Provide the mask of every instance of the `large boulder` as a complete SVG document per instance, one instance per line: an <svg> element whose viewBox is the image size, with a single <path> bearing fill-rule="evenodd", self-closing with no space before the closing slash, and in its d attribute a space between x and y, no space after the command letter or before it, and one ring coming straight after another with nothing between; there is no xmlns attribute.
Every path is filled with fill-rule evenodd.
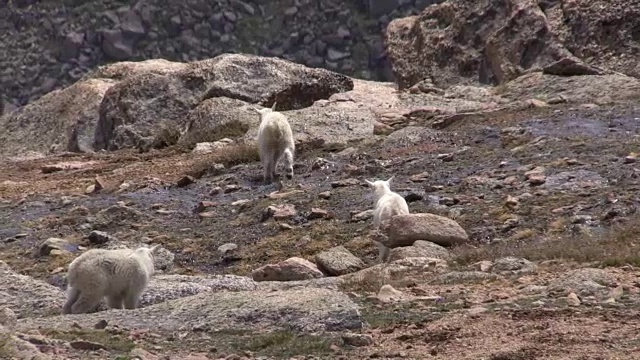
<svg viewBox="0 0 640 360"><path fill-rule="evenodd" d="M0 118L0 153L9 156L21 154L27 151L46 153L50 151L91 151L96 124L98 120L98 111L104 95L117 81L107 79L88 79L63 89L50 92L39 99Z"/></svg>
<svg viewBox="0 0 640 360"><path fill-rule="evenodd" d="M374 239L381 242L389 248L395 248L408 246L412 246L416 241L421 240L428 241L443 246L451 246L464 243L468 241L468 236L464 229L454 220L442 216L426 213L415 213L411 214L396 215L383 222L379 230L374 230Z"/></svg>
<svg viewBox="0 0 640 360"><path fill-rule="evenodd" d="M427 78L442 88L455 84L502 84L515 78L530 69L541 69L557 61L563 61L563 68L569 62L577 64L569 74L575 74L578 68L593 74L603 72L580 63L587 60L590 64L636 76L640 71L632 56L619 56L634 54L636 36L632 30L640 26L640 5L627 3L621 0L605 1L576 0L572 1L502 0L498 1L486 0L474 1L450 0L443 3L427 7L420 15L397 19L389 24L386 34L387 49L395 77L401 88L407 88Z"/></svg>
<svg viewBox="0 0 640 360"><path fill-rule="evenodd" d="M214 331L234 330L263 331L285 330L307 333L361 329L365 324L358 307L346 294L336 290L315 288L304 288L291 290L273 291L269 290L204 292L196 295L171 300L153 305L132 310L113 310L89 314L55 316L45 319L32 318L19 320L17 326L18 332L41 327L59 329L71 329L79 325L84 328L91 328L101 320L108 320L109 325L130 328L178 331L193 331L194 329Z"/></svg>
<svg viewBox="0 0 640 360"><path fill-rule="evenodd" d="M318 264L319 268L323 270L328 274L338 276L354 272L362 269L365 267L365 263L342 246L338 246L316 254L315 259L316 264Z"/></svg>
<svg viewBox="0 0 640 360"><path fill-rule="evenodd" d="M289 281L306 280L320 278L324 276L314 263L302 258L297 257L293 257L275 264L268 264L253 270L251 274L254 281Z"/></svg>
<svg viewBox="0 0 640 360"><path fill-rule="evenodd" d="M112 150L134 146L139 147L150 146L161 122L169 122L182 130L187 124L189 112L206 99L224 97L269 106L276 101L278 110L297 109L311 105L317 100L326 99L336 93L353 89L353 82L349 77L322 69L314 69L280 59L241 54L224 54L214 58L190 63L180 69L163 73L147 71L127 77L107 92L100 108L100 117L95 136L94 148Z"/></svg>
<svg viewBox="0 0 640 360"><path fill-rule="evenodd" d="M0 307L7 307L13 310L18 318L29 317L37 317L48 316L60 313L62 305L65 301L65 295L62 290L46 283L28 276L19 274L14 271L4 262L0 261Z"/></svg>

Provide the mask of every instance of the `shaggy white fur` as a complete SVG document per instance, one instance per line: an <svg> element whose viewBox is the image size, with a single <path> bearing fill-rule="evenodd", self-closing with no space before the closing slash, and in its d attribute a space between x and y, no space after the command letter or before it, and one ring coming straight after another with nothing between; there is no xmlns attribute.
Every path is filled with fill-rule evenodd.
<svg viewBox="0 0 640 360"><path fill-rule="evenodd" d="M95 311L102 298L107 297L109 307L116 309L133 309L137 307L141 295L148 285L150 278L154 273L154 254L160 245L156 245L150 248L142 247L135 249L117 249L113 250L97 249L88 250L73 260L69 266L67 277L68 283L68 289L67 300L63 308L63 314L75 314Z"/></svg>
<svg viewBox="0 0 640 360"><path fill-rule="evenodd" d="M390 190L390 183L394 176L393 176L387 180L379 180L372 182L368 180L364 180L374 189L375 205L373 217L373 226L377 231L383 221L390 219L392 216L402 214L409 214L409 209L405 199L400 195ZM386 246L379 242L374 240L378 246L379 252L379 262L385 262L388 260L390 250Z"/></svg>
<svg viewBox="0 0 640 360"><path fill-rule="evenodd" d="M289 123L285 115L279 112L275 111L276 104L275 101L271 108L253 109L260 114L261 120L258 132L258 141L259 153L264 172L263 178L265 183L270 184L276 175L276 167L281 158L284 158L284 166L286 170L286 176L289 180L293 178L293 162L295 147L292 131Z"/></svg>

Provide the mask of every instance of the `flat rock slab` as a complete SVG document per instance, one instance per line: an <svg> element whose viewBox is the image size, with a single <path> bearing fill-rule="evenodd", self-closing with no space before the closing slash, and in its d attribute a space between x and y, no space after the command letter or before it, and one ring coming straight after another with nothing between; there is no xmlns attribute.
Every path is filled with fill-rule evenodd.
<svg viewBox="0 0 640 360"><path fill-rule="evenodd" d="M255 291L203 293L133 310L112 310L90 314L62 315L38 319L21 319L16 327L24 331L39 327L54 329L72 329L74 322L84 328L91 328L101 320L106 320L111 325L128 328L146 328L160 330L175 331L181 329L191 330L197 328L209 331L226 330L270 331L283 329L304 333L358 329L363 327L364 321L357 306L346 294L330 289L309 288L303 289L276 291Z"/></svg>
<svg viewBox="0 0 640 360"><path fill-rule="evenodd" d="M59 313L61 307L65 300L65 295L63 291L58 288L28 276L19 274L15 272L5 263L0 260L0 308L5 307L10 309L16 314L18 318L27 317L39 317Z"/></svg>

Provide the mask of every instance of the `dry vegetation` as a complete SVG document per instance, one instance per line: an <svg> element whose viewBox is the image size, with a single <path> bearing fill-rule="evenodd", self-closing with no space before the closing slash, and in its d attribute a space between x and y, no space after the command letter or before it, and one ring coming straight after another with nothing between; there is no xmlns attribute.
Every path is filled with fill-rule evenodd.
<svg viewBox="0 0 640 360"><path fill-rule="evenodd" d="M524 258L534 261L549 260L560 260L573 261L581 263L591 263L595 262L603 266L622 266L627 265L640 266L640 218L635 216L622 223L616 224L606 229L596 229L587 233L568 234L564 232L560 234L554 234L533 240L528 236L522 239L504 241L490 245L480 246L465 245L453 249L455 262L461 265L465 265L484 260L492 260L509 256Z"/></svg>

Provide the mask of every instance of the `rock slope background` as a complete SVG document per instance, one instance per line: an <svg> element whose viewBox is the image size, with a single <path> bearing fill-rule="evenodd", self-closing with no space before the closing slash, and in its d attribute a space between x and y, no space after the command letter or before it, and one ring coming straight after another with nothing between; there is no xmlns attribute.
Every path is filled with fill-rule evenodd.
<svg viewBox="0 0 640 360"><path fill-rule="evenodd" d="M637 160L640 86L628 57L636 49L634 4L569 1L474 3L451 0L425 8L418 16L392 20L384 36L397 84L358 79L342 73L271 57L227 53L191 61L171 61L151 56L140 62L119 61L86 69L74 84L50 91L0 118L0 358L83 359L423 358L426 354L437 359L532 359L637 358L638 333L633 319L639 306ZM92 314L61 316L69 262L87 248L135 247L143 243L162 244L157 273L137 310L101 310ZM263 186L255 142L259 116L251 108L275 103L290 118L298 147L294 180ZM381 233L370 233L373 196L363 180L393 177L392 188L406 198L413 216L399 218ZM392 248L390 265L375 264L377 250L370 238L383 239ZM49 3L11 1L9 9L33 13ZM568 37L568 29L588 29L589 36ZM368 1L368 12L381 2Z"/></svg>
<svg viewBox="0 0 640 360"><path fill-rule="evenodd" d="M391 77L383 43L383 32L389 22L395 18L413 14L440 0L382 1L325 1L305 0L251 1L241 0L191 1L187 4L163 0L36 1L28 0L10 0L0 7L0 50L4 55L0 60L0 95L4 95L5 107L10 108L23 105L53 90L72 84L97 66L115 61L163 58L172 61L191 61L211 58L223 53L238 52L280 57L313 67L322 67L360 78L389 81Z"/></svg>

